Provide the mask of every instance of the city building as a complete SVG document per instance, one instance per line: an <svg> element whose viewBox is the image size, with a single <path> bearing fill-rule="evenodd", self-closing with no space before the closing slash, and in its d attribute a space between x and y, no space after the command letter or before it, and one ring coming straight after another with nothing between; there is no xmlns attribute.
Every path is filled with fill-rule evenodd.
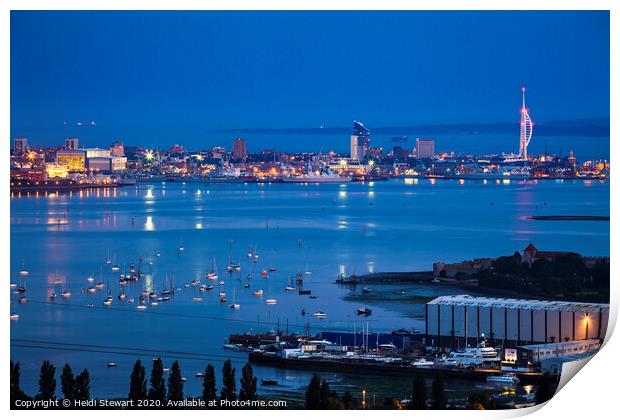
<svg viewBox="0 0 620 420"><path fill-rule="evenodd" d="M56 162L57 164L66 166L69 171L84 171L86 168L86 151L82 150L60 150L56 152Z"/></svg>
<svg viewBox="0 0 620 420"><path fill-rule="evenodd" d="M604 304L479 297L465 295L437 297L426 304L426 326L425 330L427 346L450 348L461 348L467 343L473 346L484 336L492 346L501 345L504 349L529 344L555 343L605 338L609 317L609 304Z"/></svg>
<svg viewBox="0 0 620 420"><path fill-rule="evenodd" d="M55 163L47 163L45 169L48 179L57 178L61 178L63 179L68 177L69 169L67 165Z"/></svg>
<svg viewBox="0 0 620 420"><path fill-rule="evenodd" d="M86 153L86 157L87 159L98 158L107 158L111 157L111 152L109 149L95 148L83 148L85 149L80 149L80 151L84 151Z"/></svg>
<svg viewBox="0 0 620 420"><path fill-rule="evenodd" d="M576 253L572 252L554 251L541 251L537 249L534 245L530 243L524 250L521 261L531 266L535 261L539 260L543 260L552 261L559 257L566 256L575 256L579 257L580 255Z"/></svg>
<svg viewBox="0 0 620 420"><path fill-rule="evenodd" d="M124 145L122 142L114 142L110 147L110 152L111 156L116 157L121 157L125 156Z"/></svg>
<svg viewBox="0 0 620 420"><path fill-rule="evenodd" d="M114 156L110 158L111 162L110 164L112 173L113 172L121 172L126 170L127 168L127 157L120 157Z"/></svg>
<svg viewBox="0 0 620 420"><path fill-rule="evenodd" d="M351 160L356 161L361 161L368 155L370 147L370 130L362 123L358 121L353 121L353 134L350 140L350 154Z"/></svg>
<svg viewBox="0 0 620 420"><path fill-rule="evenodd" d="M528 157L527 148L531 140L532 135L533 123L531 120L528 109L526 108L525 101L525 86L522 89L522 106L521 110L520 133L520 140L519 157L522 159L527 159Z"/></svg>
<svg viewBox="0 0 620 420"><path fill-rule="evenodd" d="M111 172L111 158L107 157L93 157L88 159L88 170L96 172Z"/></svg>
<svg viewBox="0 0 620 420"><path fill-rule="evenodd" d="M247 141L241 138L238 138L233 141L232 158L234 160L241 161L245 161L247 158Z"/></svg>
<svg viewBox="0 0 620 420"><path fill-rule="evenodd" d="M435 143L433 139L425 139L418 138L416 141L416 155L417 159L433 159L435 154Z"/></svg>
<svg viewBox="0 0 620 420"><path fill-rule="evenodd" d="M28 139L26 138L15 138L14 141L14 148L13 146L14 155L21 155L27 152L28 150Z"/></svg>
<svg viewBox="0 0 620 420"><path fill-rule="evenodd" d="M77 138L66 138L65 143L65 148L69 150L77 150L79 147L79 139Z"/></svg>

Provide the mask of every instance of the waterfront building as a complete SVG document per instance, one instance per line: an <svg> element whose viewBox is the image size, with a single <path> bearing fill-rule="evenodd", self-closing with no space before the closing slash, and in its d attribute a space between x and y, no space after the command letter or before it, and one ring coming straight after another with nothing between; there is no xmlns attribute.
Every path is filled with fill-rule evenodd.
<svg viewBox="0 0 620 420"><path fill-rule="evenodd" d="M26 138L15 138L14 141L14 148L13 146L14 155L21 155L27 152L28 150L28 139Z"/></svg>
<svg viewBox="0 0 620 420"><path fill-rule="evenodd" d="M94 157L88 159L88 170L96 172L111 172L111 158L105 157Z"/></svg>
<svg viewBox="0 0 620 420"><path fill-rule="evenodd" d="M82 150L60 150L56 152L56 163L67 167L69 171L84 171L86 168L86 151Z"/></svg>
<svg viewBox="0 0 620 420"><path fill-rule="evenodd" d="M435 141L432 139L425 139L418 138L416 141L416 155L417 159L433 159L435 154Z"/></svg>
<svg viewBox="0 0 620 420"><path fill-rule="evenodd" d="M69 150L77 150L79 147L79 139L77 138L66 138L65 143L65 148Z"/></svg>
<svg viewBox="0 0 620 420"><path fill-rule="evenodd" d="M232 159L239 161L245 161L247 158L247 141L241 138L238 138L234 140L232 152Z"/></svg>
<svg viewBox="0 0 620 420"><path fill-rule="evenodd" d="M112 173L113 172L122 172L126 170L127 166L127 158L123 156L124 157L118 157L114 156L110 158L111 162L110 164Z"/></svg>
<svg viewBox="0 0 620 420"><path fill-rule="evenodd" d="M370 131L363 123L358 121L354 121L353 132L350 142L350 154L351 160L356 161L361 161L369 154L370 146Z"/></svg>
<svg viewBox="0 0 620 420"><path fill-rule="evenodd" d="M86 152L86 157L87 159L98 158L108 158L111 156L111 152L109 149L95 148L85 148L80 150Z"/></svg>
<svg viewBox="0 0 620 420"><path fill-rule="evenodd" d="M520 140L519 157L522 159L528 159L527 148L531 139L532 135L533 123L531 120L528 109L526 108L525 101L525 86L522 89L522 106L521 110L520 133Z"/></svg>
<svg viewBox="0 0 620 420"><path fill-rule="evenodd" d="M509 299L458 295L438 297L426 304L426 345L431 346L449 348L464 347L466 342L470 345L475 345L480 338L484 336L492 346L499 345L505 348L529 344L555 343L605 338L609 317L609 305L605 304L517 299Z"/></svg>
<svg viewBox="0 0 620 420"><path fill-rule="evenodd" d="M124 145L122 142L115 142L110 146L110 152L111 156L116 157L121 157L125 156Z"/></svg>
<svg viewBox="0 0 620 420"><path fill-rule="evenodd" d="M67 165L55 163L47 163L45 167L46 174L48 179L57 178L61 178L63 179L68 177L69 169Z"/></svg>
<svg viewBox="0 0 620 420"><path fill-rule="evenodd" d="M580 255L576 253L572 252L554 251L541 251L537 249L534 245L530 243L524 250L521 260L522 262L528 264L530 267L536 260L542 260L553 261L559 257L566 256L575 256L579 257Z"/></svg>

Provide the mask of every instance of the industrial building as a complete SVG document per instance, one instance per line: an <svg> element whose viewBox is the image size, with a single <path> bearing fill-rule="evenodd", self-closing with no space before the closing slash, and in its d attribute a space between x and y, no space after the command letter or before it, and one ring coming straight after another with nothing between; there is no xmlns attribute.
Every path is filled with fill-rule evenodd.
<svg viewBox="0 0 620 420"><path fill-rule="evenodd" d="M483 336L491 346L500 346L504 348L533 344L554 343L605 338L609 316L609 305L605 304L478 297L464 295L438 297L426 304L425 340L427 346L450 349L464 347L466 343L474 347Z"/></svg>

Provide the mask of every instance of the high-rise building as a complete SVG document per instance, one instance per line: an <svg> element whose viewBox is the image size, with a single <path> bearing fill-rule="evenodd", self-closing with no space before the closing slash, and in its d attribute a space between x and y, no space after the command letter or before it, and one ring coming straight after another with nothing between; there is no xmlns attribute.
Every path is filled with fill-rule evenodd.
<svg viewBox="0 0 620 420"><path fill-rule="evenodd" d="M368 128L364 126L364 124L358 121L353 121L353 135L351 136L350 147L350 156L353 161L361 161L368 155L370 147L370 132Z"/></svg>
<svg viewBox="0 0 620 420"><path fill-rule="evenodd" d="M20 155L26 153L28 150L28 139L26 138L15 138L14 141L14 154L16 155Z"/></svg>
<svg viewBox="0 0 620 420"><path fill-rule="evenodd" d="M419 159L432 159L435 154L435 143L433 139L425 139L418 138L416 141L416 157Z"/></svg>
<svg viewBox="0 0 620 420"><path fill-rule="evenodd" d="M530 142L532 136L533 122L532 122L528 111L525 104L525 92L526 88L522 86L522 106L521 111L520 134L520 140L519 157L523 159L528 159L527 148Z"/></svg>
<svg viewBox="0 0 620 420"><path fill-rule="evenodd" d="M116 157L122 157L125 155L124 150L124 144L121 142L115 142L111 144L110 149L111 156Z"/></svg>
<svg viewBox="0 0 620 420"><path fill-rule="evenodd" d="M79 139L77 138L66 138L65 147L69 150L77 150L79 147Z"/></svg>
<svg viewBox="0 0 620 420"><path fill-rule="evenodd" d="M234 142L233 144L232 155L232 159L235 160L245 161L247 158L247 141L241 138L237 138Z"/></svg>

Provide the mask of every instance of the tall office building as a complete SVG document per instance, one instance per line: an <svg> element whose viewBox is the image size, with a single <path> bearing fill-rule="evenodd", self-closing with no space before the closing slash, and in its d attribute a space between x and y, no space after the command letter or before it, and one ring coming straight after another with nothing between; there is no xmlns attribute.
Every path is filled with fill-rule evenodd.
<svg viewBox="0 0 620 420"><path fill-rule="evenodd" d="M247 141L241 138L237 138L234 142L233 144L232 155L232 159L235 160L245 161L247 157Z"/></svg>
<svg viewBox="0 0 620 420"><path fill-rule="evenodd" d="M15 138L14 141L14 154L16 155L20 155L26 153L28 150L28 139L26 138Z"/></svg>
<svg viewBox="0 0 620 420"><path fill-rule="evenodd" d="M364 124L358 121L354 121L353 132L350 143L350 156L353 161L360 161L364 159L369 153L370 147L370 132L368 128L364 126Z"/></svg>
<svg viewBox="0 0 620 420"><path fill-rule="evenodd" d="M124 144L121 142L115 142L111 144L110 149L111 156L116 157L122 157L125 155L124 150Z"/></svg>
<svg viewBox="0 0 620 420"><path fill-rule="evenodd" d="M432 159L435 154L435 143L433 139L422 139L418 138L416 141L416 157L419 159Z"/></svg>
<svg viewBox="0 0 620 420"><path fill-rule="evenodd" d="M66 142L65 145L66 149L73 150L77 150L79 147L79 139L77 138L66 138Z"/></svg>

